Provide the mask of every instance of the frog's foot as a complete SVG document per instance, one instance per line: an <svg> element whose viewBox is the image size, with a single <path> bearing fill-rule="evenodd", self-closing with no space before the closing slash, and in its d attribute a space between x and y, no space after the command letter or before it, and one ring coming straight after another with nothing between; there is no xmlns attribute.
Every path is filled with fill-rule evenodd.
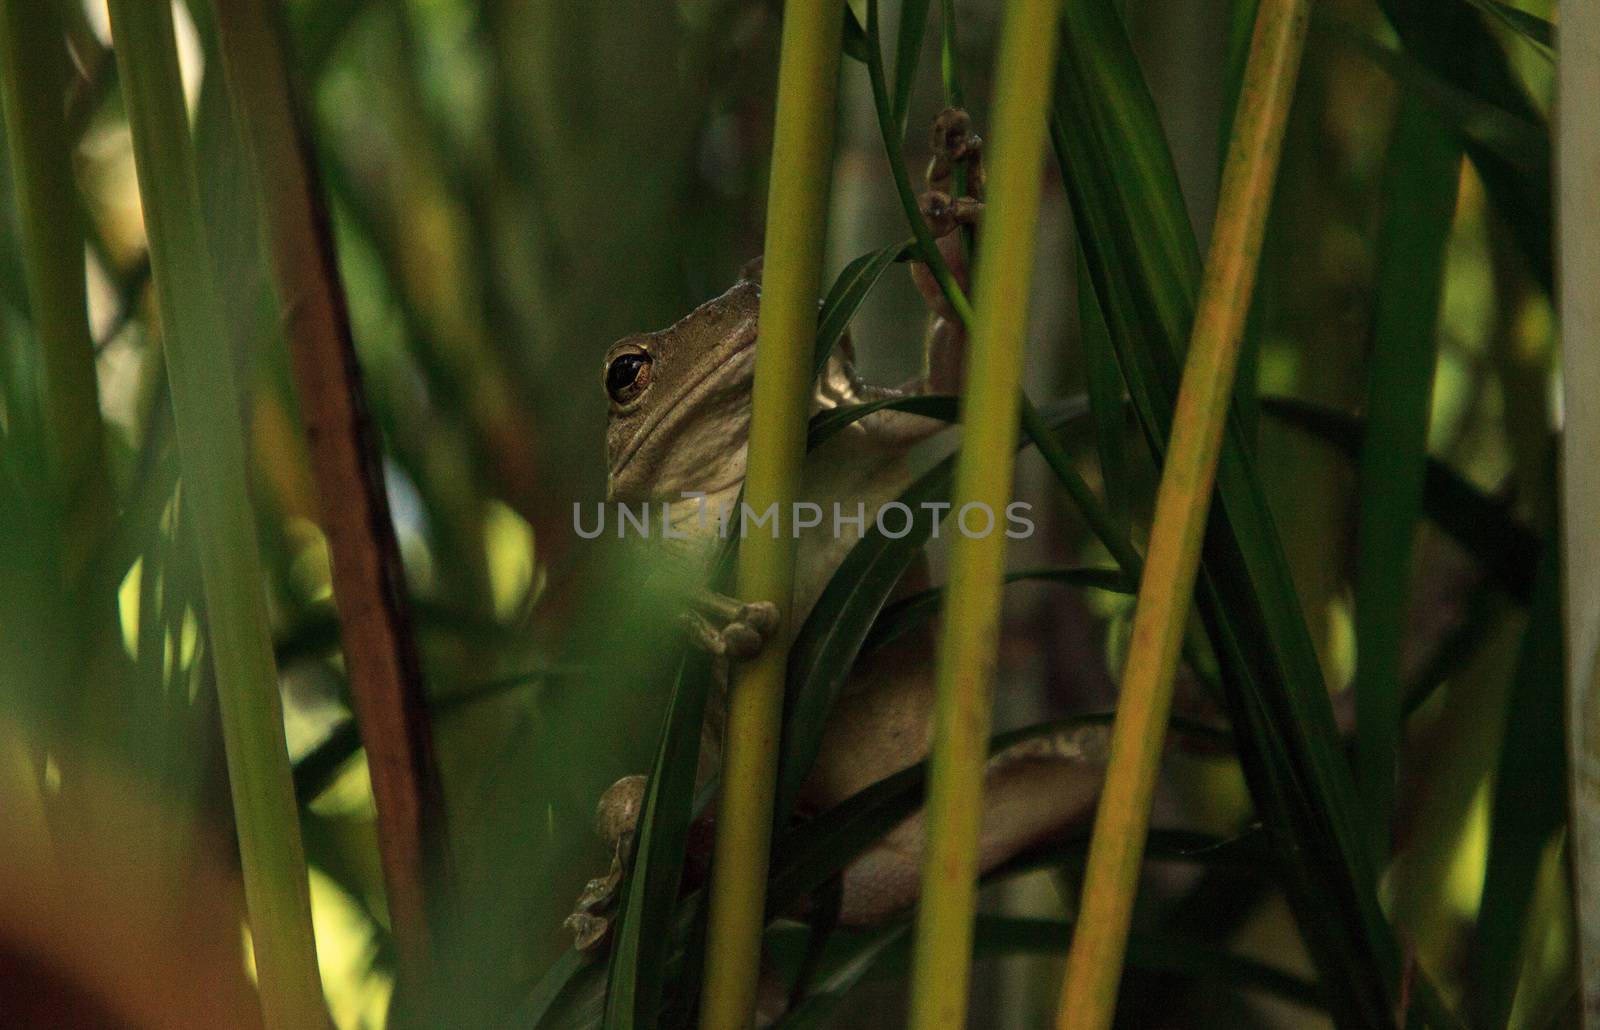
<svg viewBox="0 0 1600 1030"><path fill-rule="evenodd" d="M958 108L948 108L935 119L932 134L932 158L926 174L928 189L919 199L920 214L928 226L943 259L961 290L969 289L969 276L959 228L979 224L984 208L982 200L984 178L981 161L982 139L973 131L970 115ZM923 262L914 262L911 266L913 280L935 318L928 385L942 390L960 387L958 381L945 371L959 369L964 340L957 317L937 279ZM955 173L965 170L964 180Z"/></svg>
<svg viewBox="0 0 1600 1030"><path fill-rule="evenodd" d="M976 225L981 219L983 204L971 197L953 197L943 192L930 190L922 194L918 201L921 215L929 227L941 256L962 291L969 290L970 280L960 237L956 230L963 225ZM910 266L913 280L925 303L936 319L954 326L958 324L958 318L937 278L923 261L913 261Z"/></svg>
<svg viewBox="0 0 1600 1030"><path fill-rule="evenodd" d="M945 108L934 120L931 133L930 147L933 155L926 173L928 190L949 194L955 193L955 174L957 169L966 166L966 193L975 198L982 198L985 184L981 155L983 140L973 129L971 117L963 108Z"/></svg>
<svg viewBox="0 0 1600 1030"><path fill-rule="evenodd" d="M707 590L696 592L691 602L693 607L683 617L692 641L714 656L742 660L754 657L778 629L779 615L776 605L770 602L742 603L738 600Z"/></svg>
<svg viewBox="0 0 1600 1030"><path fill-rule="evenodd" d="M599 834L612 849L612 857L607 874L589 881L579 896L573 911L562 924L574 933L574 947L580 951L596 950L609 936L620 886L631 858L646 787L646 777L638 774L621 778L603 793L597 806L596 823Z"/></svg>
<svg viewBox="0 0 1600 1030"><path fill-rule="evenodd" d="M963 225L977 225L983 209L984 177L981 158L982 140L973 129L970 116L961 108L946 108L934 121L931 137L932 158L926 174L927 190L919 199L919 208L935 239L941 240L941 251L955 250L942 242ZM964 183L956 174L958 170L966 171Z"/></svg>
<svg viewBox="0 0 1600 1030"><path fill-rule="evenodd" d="M931 190L922 194L919 199L919 209L935 239L942 241L963 225L977 225L981 218L985 205L971 196L952 197L945 193Z"/></svg>

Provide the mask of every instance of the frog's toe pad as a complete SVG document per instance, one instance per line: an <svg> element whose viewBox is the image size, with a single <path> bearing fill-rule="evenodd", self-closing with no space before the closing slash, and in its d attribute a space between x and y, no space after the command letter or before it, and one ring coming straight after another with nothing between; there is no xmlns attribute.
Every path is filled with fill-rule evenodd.
<svg viewBox="0 0 1600 1030"><path fill-rule="evenodd" d="M764 636L748 624L741 622L730 622L720 633L727 655L735 659L743 660L751 658L760 652L764 642Z"/></svg>
<svg viewBox="0 0 1600 1030"><path fill-rule="evenodd" d="M779 611L776 605L769 601L758 601L743 605L739 613L738 621L750 627L764 639L776 632L779 622Z"/></svg>
<svg viewBox="0 0 1600 1030"><path fill-rule="evenodd" d="M965 109L952 107L944 109L935 119L931 133L931 147L934 153L952 161L964 159L979 149L982 144L981 138L973 131L972 119Z"/></svg>
<svg viewBox="0 0 1600 1030"><path fill-rule="evenodd" d="M584 912L574 912L564 921L563 926L574 933L574 948L582 953L595 950L608 938L612 922L607 918Z"/></svg>

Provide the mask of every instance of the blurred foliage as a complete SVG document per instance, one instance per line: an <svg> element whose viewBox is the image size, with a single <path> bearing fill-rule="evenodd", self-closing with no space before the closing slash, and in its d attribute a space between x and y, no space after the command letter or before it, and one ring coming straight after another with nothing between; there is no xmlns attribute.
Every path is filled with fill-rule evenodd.
<svg viewBox="0 0 1600 1030"><path fill-rule="evenodd" d="M580 969L558 924L607 859L591 829L594 800L618 775L649 770L679 662L673 596L636 549L572 533L572 507L604 496L602 353L622 334L665 326L725 287L761 244L780 8L773 0L577 3L447 0L290 0L286 10L406 568L430 691L461 885L451 943L471 977L446 995L453 1026L529 1017L567 973L597 981L605 963ZM1413 967L1472 1025L1547 1027L1569 1019L1571 926L1559 809L1560 771L1526 756L1560 752L1549 571L1520 596L1489 570L1496 540L1443 531L1433 490L1413 460L1390 472L1274 415L1269 396L1365 415L1388 402L1410 438L1528 540L1552 531L1555 335L1548 289L1548 182L1538 179L1552 79L1546 2L1324 0L1311 34L1269 228L1236 415L1286 561L1340 732L1354 741L1353 681L1376 667L1392 692L1378 709L1407 713L1391 742L1397 787L1360 826L1380 826L1377 895ZM50 0L72 50L64 88L68 207L81 226L105 478L111 498L92 518L70 519L54 439L84 413L60 410L13 163L0 161L0 861L0 994L18 956L59 960L55 971L136 1023L161 1003L127 987L130 952L177 984L175 940L196 941L188 969L227 968L242 909L191 514L185 506L129 137L103 6ZM211 329L239 372L257 515L326 992L339 1027L383 1026L393 984L370 792L350 718L328 572L286 354L202 0L175 5L211 255L227 316ZM1125 1027L1325 1026L1327 999L1284 897L1283 854L1267 858L1239 760L1218 747L1172 758L1155 826L1230 844L1226 861L1196 861L1189 837L1149 864L1120 1012ZM1058 167L1050 167L1040 223L1027 388L1038 401L1088 390L1096 415L1065 437L1071 463L1141 544L1156 479L1149 438L1122 409L1114 346L1129 282L1083 249L1104 212L1071 209ZM1177 173L1171 224L1192 226L1203 255L1251 0L1066 0L1117 9L1164 136L1145 139ZM1111 706L1131 608L1127 597L1070 582L1022 581L1008 588L996 721L1007 729ZM1040 1026L1053 1006L1081 842L1010 869L985 890L972 1009L983 1026ZM943 50L981 130L987 113L997 2L884 4L885 60L921 50L902 110L913 182L928 154L923 128L944 104ZM825 277L908 236L864 66L844 62ZM830 937L811 957L787 924L770 941L778 968L813 965L812 1005L840 1026L882 1026L904 1008L898 931ZM854 298L853 343L870 378L892 383L917 365L925 314L902 267L885 256L878 287ZM1105 567L1107 554L1042 461L1024 456L1016 488L1034 502L1041 533L1013 546L1012 568ZM28 885L52 880L84 886L52 950L26 925ZM1410 110L1465 150L1431 178L1407 173L1401 110ZM1395 203L1428 205L1441 222L1430 260L1397 259L1390 248ZM1180 714L1215 727L1223 716L1201 673L1179 680ZM1431 323L1437 359L1375 384L1373 372L1419 352ZM932 8L920 46L900 31L900 11ZM222 978L208 1002L223 1014L246 986ZM878 805L914 804L916 786L899 785ZM1415 275L1439 267L1436 303ZM1109 183L1152 205L1133 176ZM1540 802L1524 813L1499 781Z"/></svg>

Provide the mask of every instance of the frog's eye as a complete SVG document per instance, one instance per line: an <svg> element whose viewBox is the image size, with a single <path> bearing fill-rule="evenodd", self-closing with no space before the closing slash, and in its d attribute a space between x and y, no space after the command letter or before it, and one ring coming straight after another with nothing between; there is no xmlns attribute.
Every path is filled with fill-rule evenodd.
<svg viewBox="0 0 1600 1030"><path fill-rule="evenodd" d="M652 357L641 348L625 351L612 359L606 368L605 387L609 396L614 403L625 404L637 398L649 384Z"/></svg>

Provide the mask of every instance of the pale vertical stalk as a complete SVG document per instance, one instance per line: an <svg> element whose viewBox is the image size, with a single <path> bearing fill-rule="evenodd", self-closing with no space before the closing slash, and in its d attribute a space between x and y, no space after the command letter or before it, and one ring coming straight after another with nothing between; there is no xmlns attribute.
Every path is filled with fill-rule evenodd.
<svg viewBox="0 0 1600 1030"><path fill-rule="evenodd" d="M963 434L952 499L957 520L968 510L997 516L1010 500L1019 425L1023 356L1044 155L1046 123L1056 50L1058 0L1017 0L1007 5L997 56L986 219L979 243L973 325L962 414ZM1006 536L991 524L991 532L951 538L945 622L937 659L935 724L926 819L926 842L913 965L910 1024L914 1028L957 1028L964 1023L970 974L983 787L1005 563Z"/></svg>
<svg viewBox="0 0 1600 1030"><path fill-rule="evenodd" d="M218 38L237 120L253 164L287 336L293 375L317 487L320 519L330 547L333 587L352 699L371 776L386 897L402 986L419 991L431 973L438 924L447 913L451 878L444 802L428 715L421 663L406 606L404 575L385 491L375 429L368 414L329 227L308 139L304 136L274 5L264 0L217 0Z"/></svg>
<svg viewBox="0 0 1600 1030"><path fill-rule="evenodd" d="M0 89L19 214L29 299L41 365L42 409L47 430L51 475L66 524L65 579L75 579L108 524L114 509L106 470L93 347L87 313L83 237L71 163L73 143L67 128L64 106L69 63L62 24L53 6L6 0L0 4Z"/></svg>
<svg viewBox="0 0 1600 1030"><path fill-rule="evenodd" d="M1289 109L1304 43L1308 0L1261 0L1222 182L1220 201L1159 489L1112 739L1107 777L1097 812L1057 1024L1063 1030L1101 1030L1111 1025L1158 769L1171 706L1172 687L1189 612L1207 515Z"/></svg>
<svg viewBox="0 0 1600 1030"><path fill-rule="evenodd" d="M1563 348L1562 529L1567 676L1567 717L1572 819L1572 864L1585 1028L1600 1029L1600 523L1600 460L1600 414L1594 401L1600 396L1600 250L1600 125L1593 103L1600 94L1600 6L1581 2L1562 5L1558 42L1557 235L1560 321Z"/></svg>
<svg viewBox="0 0 1600 1030"><path fill-rule="evenodd" d="M231 357L225 352L226 318L216 286L201 214L192 143L181 89L171 7L165 0L111 0L110 13L124 100L130 126L178 438L184 500L193 517L207 611L206 628L211 645L248 912L265 1025L271 1030L328 1027L311 925L308 883L286 745L254 519L248 491L245 442Z"/></svg>
<svg viewBox="0 0 1600 1030"><path fill-rule="evenodd" d="M784 14L764 253L765 257L745 494L746 503L758 514L776 505L774 536L755 532L740 544L737 593L745 601L769 600L779 605L784 624L758 658L738 668L730 690L710 900L707 955L701 1023L708 1030L737 1030L753 1023L760 958L773 805L787 657L784 649L792 599L794 547L789 528L804 452L808 386L816 326L833 129L842 11L834 0L786 0Z"/></svg>

